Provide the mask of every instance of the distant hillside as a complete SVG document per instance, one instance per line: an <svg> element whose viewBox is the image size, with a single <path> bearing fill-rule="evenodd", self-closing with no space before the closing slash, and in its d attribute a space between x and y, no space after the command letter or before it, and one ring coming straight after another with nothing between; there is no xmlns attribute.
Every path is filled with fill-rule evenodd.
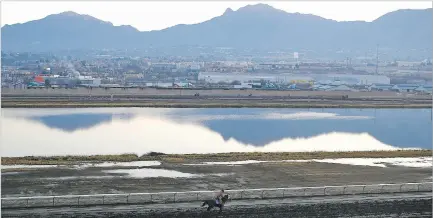
<svg viewBox="0 0 433 218"><path fill-rule="evenodd" d="M313 15L285 12L264 4L246 6L236 11L229 9L222 15L198 24L188 25L179 25L158 31L141 32L130 26L115 26L108 22L102 21L87 15L82 15L72 12L66 12L48 16L42 19L29 22L23 24L7 25L2 28L2 49L6 51L35 51L68 49L135 48L158 47L194 45L209 46L219 46L239 48L268 49L305 49L317 51L322 51L330 49L362 50L375 48L378 43L381 47L395 50L428 49L431 55L432 43L432 9L418 10L400 10L386 14L372 22L338 22Z"/></svg>
<svg viewBox="0 0 433 218"><path fill-rule="evenodd" d="M72 12L65 12L60 14L50 15L40 20L31 21L23 24L5 25L2 29L2 50L18 50L22 51L62 49L91 48L121 48L134 45L136 41L139 41L139 36L140 32L131 26L126 26L114 27L111 23L102 21L87 15L82 15Z"/></svg>

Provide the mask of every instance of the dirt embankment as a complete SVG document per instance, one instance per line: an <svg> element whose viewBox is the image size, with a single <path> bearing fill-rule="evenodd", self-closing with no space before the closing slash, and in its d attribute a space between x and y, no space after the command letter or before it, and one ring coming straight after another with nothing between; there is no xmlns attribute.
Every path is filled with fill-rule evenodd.
<svg viewBox="0 0 433 218"><path fill-rule="evenodd" d="M2 107L7 108L59 108L74 107L78 108L85 107L160 107L183 108L239 108L243 107L258 108L431 108L432 102L431 96L427 95L420 95L390 92L334 92L312 91L274 91L252 90L192 90L170 89L111 89L107 90L101 89L74 89L70 90L62 89L38 89L34 90L22 89L16 90L10 89L2 91Z"/></svg>

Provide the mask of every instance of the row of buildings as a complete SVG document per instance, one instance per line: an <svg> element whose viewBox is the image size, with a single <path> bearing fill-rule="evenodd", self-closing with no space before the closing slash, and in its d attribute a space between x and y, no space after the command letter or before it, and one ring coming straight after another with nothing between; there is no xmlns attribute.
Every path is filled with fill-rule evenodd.
<svg viewBox="0 0 433 218"><path fill-rule="evenodd" d="M394 85L388 84L376 84L364 86L354 85L333 85L321 84L317 84L310 87L309 90L320 91L351 91L355 92L362 91L389 91L403 93L409 93L428 94L432 95L432 85L403 84Z"/></svg>
<svg viewBox="0 0 433 218"><path fill-rule="evenodd" d="M367 75L345 74L271 74L273 73L265 74L248 74L244 73L240 74L232 73L225 73L203 72L198 73L198 80L203 81L207 83L230 83L237 82L243 83L248 82L267 81L275 83L284 84L306 84L317 83L337 85L361 85L384 84L390 84L390 78L386 76L382 75Z"/></svg>
<svg viewBox="0 0 433 218"><path fill-rule="evenodd" d="M26 85L29 87L43 87L48 86L53 87L72 88L77 86L98 87L101 85L101 79L99 78L94 78L90 76L85 76L79 75L74 77L68 76L66 76L41 74L35 76L33 81Z"/></svg>

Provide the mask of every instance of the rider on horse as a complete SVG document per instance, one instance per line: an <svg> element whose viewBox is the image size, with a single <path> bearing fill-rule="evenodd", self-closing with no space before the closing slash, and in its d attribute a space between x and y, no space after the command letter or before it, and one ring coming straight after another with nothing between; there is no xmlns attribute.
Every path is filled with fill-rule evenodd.
<svg viewBox="0 0 433 218"><path fill-rule="evenodd" d="M216 204L219 205L222 203L222 198L224 195L224 189L221 189L218 193L217 191L216 198Z"/></svg>

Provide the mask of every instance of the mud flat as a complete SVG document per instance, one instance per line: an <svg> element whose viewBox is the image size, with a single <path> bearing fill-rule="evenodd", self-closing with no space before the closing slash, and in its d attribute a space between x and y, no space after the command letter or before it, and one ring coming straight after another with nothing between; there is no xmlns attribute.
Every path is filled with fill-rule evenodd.
<svg viewBox="0 0 433 218"><path fill-rule="evenodd" d="M413 151L355 152L271 153L238 153L216 154L166 155L148 155L140 157L135 155L72 157L34 157L2 158L2 177L2 197L94 194L160 192L169 191L197 191L223 189L283 188L294 187L312 187L332 185L359 185L422 182L431 182L431 169L432 163L431 150L417 150Z"/></svg>
<svg viewBox="0 0 433 218"><path fill-rule="evenodd" d="M188 203L140 205L112 206L72 207L55 208L13 209L2 209L2 217L157 217L189 217L244 217L253 218L300 217L431 217L432 198L431 193L417 193L419 194L381 195L357 196L331 197L313 197L284 199L245 201L240 200L228 202L222 213L218 213L216 209L209 211L199 206L201 202Z"/></svg>

